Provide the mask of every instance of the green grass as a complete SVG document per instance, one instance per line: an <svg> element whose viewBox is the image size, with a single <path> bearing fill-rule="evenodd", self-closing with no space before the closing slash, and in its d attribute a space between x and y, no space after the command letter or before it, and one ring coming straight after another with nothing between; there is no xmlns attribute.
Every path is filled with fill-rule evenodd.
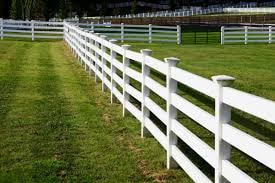
<svg viewBox="0 0 275 183"><path fill-rule="evenodd" d="M86 74L69 52L66 45L60 41L43 42L19 41L4 40L0 42L0 153L0 182L153 182L157 181L180 182L191 182L190 178L182 170L178 169L167 171L165 167L165 150L152 138L140 139L140 124L132 117L122 118L121 104L110 104L110 93L101 93L101 83L94 83L94 78Z"/></svg>
<svg viewBox="0 0 275 183"><path fill-rule="evenodd" d="M222 46L218 44L184 45L180 45L164 43L152 43L152 44L132 42L128 42L124 44L132 44L132 50L138 51L141 49L148 48L153 50L153 56L162 60L166 57L176 57L181 60L178 67L207 78L211 80L211 76L224 74L232 76L236 78L233 87L243 91L275 101L275 64L274 60L275 56L274 50L275 46L274 44L227 45ZM274 147L275 147L275 126L241 111L234 109L232 113L232 118L233 126L240 129ZM247 173L259 182L275 182L275 173L261 164L234 148L231 154L231 162ZM179 86L178 93L193 103L212 114L214 114L214 100L206 96L195 91L181 84ZM180 112L179 111L178 119L181 123L203 140L212 147L214 147L214 135ZM205 161L203 160L183 142L180 142L180 146L187 156L197 164L203 172L213 179L214 171L211 167L207 166ZM165 77L154 70L150 76L162 84L165 84ZM165 109L165 102L153 93L150 97ZM165 129L159 119L155 119L156 124ZM139 71L138 64L132 64L132 67ZM134 87L139 88L135 82L131 80Z"/></svg>
<svg viewBox="0 0 275 183"><path fill-rule="evenodd" d="M92 77L88 76L71 55L65 45L61 42L2 41L0 45L0 84L1 88L0 101L0 165L0 175L2 182L13 178L15 182L21 180L28 182L58 182L62 181L95 182L151 182L156 181L179 182L191 182L187 175L179 169L169 171L165 170L165 152L153 138L139 139L140 124L133 118L129 116L122 118L120 104L109 104L110 97L108 93L101 93L101 84L95 84ZM180 58L179 67L204 77L209 78L214 75L225 74L237 77L233 87L241 90L273 100L275 100L275 71L274 52L275 44L227 45L222 46L218 44L180 45L165 43L147 43L127 42L134 47L130 49L138 51L144 48L149 48L153 50L153 56L160 59L171 56ZM275 147L275 126L240 111L233 109L232 116L233 126L242 130ZM233 147L231 162L251 176L259 182L275 182L275 173ZM179 85L178 93L210 113L214 114L214 100L207 97L183 85ZM214 146L214 136L179 111L178 120L199 137L212 147ZM183 142L179 141L179 148L207 175L213 180L214 176L214 170ZM162 84L165 84L165 77L156 71L152 71L151 76ZM149 97L165 109L165 102L152 92ZM165 127L156 116L151 115L151 119L165 132ZM130 81L133 86L140 89L140 85L132 79ZM134 63L131 67L140 71L140 64ZM135 100L131 99L136 106L141 106Z"/></svg>

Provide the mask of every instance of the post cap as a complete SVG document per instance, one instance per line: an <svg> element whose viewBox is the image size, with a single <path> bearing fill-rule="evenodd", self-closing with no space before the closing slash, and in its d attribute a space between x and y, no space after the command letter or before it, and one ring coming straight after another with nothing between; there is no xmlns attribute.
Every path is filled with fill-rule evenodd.
<svg viewBox="0 0 275 183"><path fill-rule="evenodd" d="M89 33L94 33L94 31L89 31Z"/></svg>
<svg viewBox="0 0 275 183"><path fill-rule="evenodd" d="M108 36L102 35L100 35L101 38L105 40L107 37Z"/></svg>
<svg viewBox="0 0 275 183"><path fill-rule="evenodd" d="M230 76L224 75L216 75L218 76L213 76L211 77L214 82L220 85L224 86L228 86L232 85L235 80L235 78Z"/></svg>
<svg viewBox="0 0 275 183"><path fill-rule="evenodd" d="M114 43L118 42L117 41L116 39L112 39L110 40L109 41L109 42Z"/></svg>
<svg viewBox="0 0 275 183"><path fill-rule="evenodd" d="M126 45L122 45L121 47L126 50L127 50L132 46L130 45L124 44Z"/></svg>
<svg viewBox="0 0 275 183"><path fill-rule="evenodd" d="M172 57L167 57L169 58L165 58L165 62L172 66L176 66L177 64L180 60L178 58Z"/></svg>
<svg viewBox="0 0 275 183"><path fill-rule="evenodd" d="M152 54L152 50L148 49L141 49L140 52L141 53L145 55L150 56Z"/></svg>
<svg viewBox="0 0 275 183"><path fill-rule="evenodd" d="M100 37L100 33L95 33L96 36Z"/></svg>

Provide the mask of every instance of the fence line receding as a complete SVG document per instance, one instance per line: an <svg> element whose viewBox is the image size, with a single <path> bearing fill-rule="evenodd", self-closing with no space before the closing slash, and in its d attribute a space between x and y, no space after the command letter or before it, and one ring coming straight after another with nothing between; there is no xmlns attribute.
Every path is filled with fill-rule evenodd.
<svg viewBox="0 0 275 183"><path fill-rule="evenodd" d="M130 45L125 45L119 46L115 44L116 40L107 40L105 36L80 28L65 22L65 34L64 38L73 53L81 62L90 74L94 73L96 81L102 80L102 91L109 89L111 93L111 103L116 97L123 107L123 116L128 112L137 118L141 126L141 136L143 137L149 132L160 143L167 152L167 169L178 165L196 182L213 182L177 147L177 139L181 139L211 166L215 169L215 182L218 183L224 178L231 182L257 182L248 175L230 162L230 157L231 147L233 146L264 165L274 171L275 169L275 148L268 144L238 129L231 125L231 108L235 108L244 112L265 120L270 123L275 124L275 102L234 89L230 87L234 81L233 77L225 76L221 75L212 77L212 81L181 69L176 66L179 60L172 57L166 58L164 62L157 59L151 56L151 50L145 49L138 53L130 50ZM177 89L178 83L185 85L215 100L215 114L211 114L192 103L177 93ZM177 120L177 109L215 135L215 148L211 147ZM150 70L154 70L166 76L166 81L164 85L151 78L150 74ZM150 98L150 92L154 92L166 102L166 109L164 109ZM151 113L158 117L166 128L166 132L163 132L150 118ZM130 67L132 62L138 62L141 66L141 72ZM135 88L129 83L132 79L141 84L141 90ZM141 108L138 107L131 102L130 97L134 98L141 103Z"/></svg>

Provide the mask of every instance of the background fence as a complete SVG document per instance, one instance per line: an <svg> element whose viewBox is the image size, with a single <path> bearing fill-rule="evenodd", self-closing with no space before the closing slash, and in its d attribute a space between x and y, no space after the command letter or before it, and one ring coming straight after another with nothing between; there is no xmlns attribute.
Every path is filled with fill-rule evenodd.
<svg viewBox="0 0 275 183"><path fill-rule="evenodd" d="M250 42L259 42L270 43L274 42L273 39L275 38L275 34L274 33L275 27L270 26L266 27L253 27L246 26L242 27L221 27L221 44L230 43L243 43L247 44Z"/></svg>
<svg viewBox="0 0 275 183"><path fill-rule="evenodd" d="M106 36L102 35L100 37L96 34L81 29L73 25L65 23L65 40L74 54L81 62L90 74L94 73L96 81L102 80L102 91L109 89L111 93L111 103L116 97L123 107L123 115L130 113L137 118L141 125L141 136L143 137L149 133L160 143L167 152L167 169L178 165L183 168L188 175L196 182L212 182L201 170L195 163L190 160L178 146L178 139L180 139L185 143L210 165L215 169L215 182L221 182L223 178L231 182L257 182L230 162L230 158L231 146L233 146L272 170L275 171L275 148L272 146L263 142L231 125L231 107L262 119L268 123L275 124L275 102L240 91L230 87L234 80L234 78L227 76L216 76L212 77L212 81L181 69L176 66L179 60L175 58L166 58L164 62L150 56L152 50L145 49L138 53L130 50L130 45L125 45L119 46L115 44L116 40L106 40ZM184 85L215 100L215 113L211 114L190 102L182 96L178 94L178 85ZM215 135L215 148L211 147L178 121L177 115L177 111L181 112L209 131ZM151 94L155 94L165 101L165 107L159 105L151 98ZM165 78L165 83L160 83L157 78L152 76L150 71L158 73ZM164 130L160 128L152 121L152 116L157 117L164 126ZM134 80L139 86L138 88L129 82ZM134 98L137 103L132 103Z"/></svg>
<svg viewBox="0 0 275 183"><path fill-rule="evenodd" d="M174 42L181 45L181 26L169 26L145 25L126 25L122 23L120 24L96 24L92 23L88 24L82 23L74 23L74 25L78 26L86 30L88 30L105 35L111 38L114 38L123 42L126 41L148 41L149 43L156 42ZM0 36L2 40L5 36L6 37L31 38L33 40L37 38L58 39L63 38L64 30L64 22L52 22L30 21L24 21L6 20L0 19Z"/></svg>
<svg viewBox="0 0 275 183"><path fill-rule="evenodd" d="M63 33L64 30L63 26L63 22L53 22L31 21L24 21L6 20L0 19L0 36L2 40L5 37L11 37L26 38L30 38L33 40L37 38L58 39L63 39Z"/></svg>
<svg viewBox="0 0 275 183"><path fill-rule="evenodd" d="M224 12L227 13L275 13L275 8L270 7L268 8L224 8Z"/></svg>
<svg viewBox="0 0 275 183"><path fill-rule="evenodd" d="M147 41L150 43L157 41L162 42L176 42L177 44L181 44L181 27L179 26L159 26L150 24L148 25L127 25L123 23L119 24L94 24L93 22L90 24L79 23L75 25L77 25L84 29L92 31L96 33L99 33L123 42L127 40L128 41Z"/></svg>

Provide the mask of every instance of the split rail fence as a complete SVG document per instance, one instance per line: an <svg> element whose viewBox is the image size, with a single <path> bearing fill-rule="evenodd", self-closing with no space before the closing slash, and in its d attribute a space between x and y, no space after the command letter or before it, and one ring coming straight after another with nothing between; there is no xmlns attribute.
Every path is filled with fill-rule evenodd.
<svg viewBox="0 0 275 183"><path fill-rule="evenodd" d="M128 41L147 41L150 43L157 41L160 42L174 42L178 44L181 44L181 26L159 26L150 24L148 25L127 25L123 23L119 24L94 24L93 22L90 24L85 24L81 23L75 24L87 30L93 31L96 33L100 33L112 38L114 38L123 42L127 40Z"/></svg>
<svg viewBox="0 0 275 183"><path fill-rule="evenodd" d="M151 50L143 49L140 53L131 51L129 45L118 46L115 39L107 40L105 36L80 28L65 22L65 33L64 38L73 53L85 66L85 70L89 71L90 74L94 73L96 81L102 80L102 91L109 89L111 93L111 103L116 97L123 107L123 114L130 113L137 118L141 126L141 136L143 137L149 133L160 143L167 152L167 167L168 169L178 165L196 182L202 183L209 182L213 182L177 147L177 139L181 139L211 166L215 169L215 183L222 182L224 178L231 182L257 182L230 162L230 158L231 146L233 146L272 170L275 171L275 148L268 144L236 128L231 125L231 108L235 108L264 120L268 123L275 124L275 102L234 89L229 86L234 82L234 78L227 76L216 76L212 77L212 81L181 69L176 66L179 60L175 58L166 58L164 62L151 56ZM186 99L177 93L178 82L214 99L215 101L215 115L211 114L190 102ZM200 125L215 135L215 148L211 147L188 129L177 120L177 109ZM164 86L150 76L150 70L157 71L166 76L166 81ZM160 97L166 101L166 108L165 110L153 101L150 97L150 92L156 93ZM158 117L166 127L166 132L163 132L150 118L151 113ZM130 67L131 62L138 62L141 66L141 72ZM128 82L132 79L141 84L141 90L135 88ZM131 102L130 97L134 98L141 103L141 107L139 108Z"/></svg>
<svg viewBox="0 0 275 183"><path fill-rule="evenodd" d="M63 39L64 32L63 23L64 22L51 22L33 21L35 20L29 21L22 21L8 20L0 19L0 36L2 40L5 37L29 38L33 40L37 39L35 38L57 39Z"/></svg>
<svg viewBox="0 0 275 183"><path fill-rule="evenodd" d="M230 43L242 43L247 44L250 42L254 43L259 42L268 43L272 43L274 42L275 34L274 29L275 31L275 27L270 26L266 27L253 27L245 26L243 27L221 27L221 44Z"/></svg>
<svg viewBox="0 0 275 183"><path fill-rule="evenodd" d="M98 24L90 23L92 24L77 23L73 23L73 24L95 32L103 34L109 37L114 38L123 42L126 41L148 41L149 43L156 42L173 42L181 45L181 26L169 26L145 25L135 25L115 24ZM32 38L30 39L35 40L36 38L59 39L63 39L64 33L64 22L53 22L29 21L22 21L8 20L0 19L0 36L2 40L5 37Z"/></svg>

